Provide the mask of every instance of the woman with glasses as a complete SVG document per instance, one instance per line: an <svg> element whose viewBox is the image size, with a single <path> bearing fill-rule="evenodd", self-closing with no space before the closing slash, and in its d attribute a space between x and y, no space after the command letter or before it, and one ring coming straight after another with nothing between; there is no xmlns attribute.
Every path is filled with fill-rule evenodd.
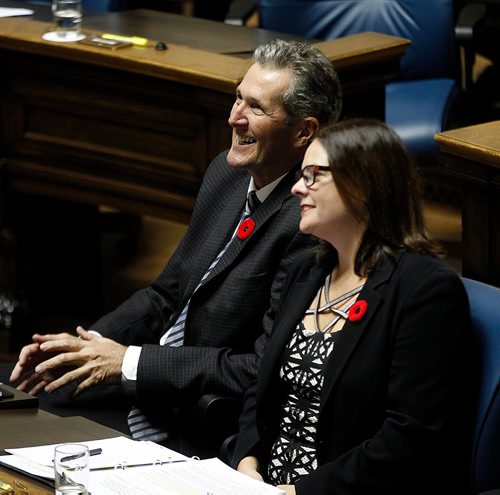
<svg viewBox="0 0 500 495"><path fill-rule="evenodd" d="M397 135L382 122L358 119L342 122L322 131L308 149L292 192L301 200L301 231L320 238L320 244L290 268L277 313L272 338L268 340L257 383L248 390L238 435L230 443L231 462L239 471L284 489L288 493L319 495L466 493L465 442L466 354L470 323L466 293L458 276L441 258L440 247L432 241L424 228L416 169Z"/></svg>

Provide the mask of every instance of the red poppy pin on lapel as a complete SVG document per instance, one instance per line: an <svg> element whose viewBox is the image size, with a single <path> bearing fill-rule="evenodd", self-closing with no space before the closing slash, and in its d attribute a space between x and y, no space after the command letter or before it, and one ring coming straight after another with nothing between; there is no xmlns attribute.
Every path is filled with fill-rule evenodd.
<svg viewBox="0 0 500 495"><path fill-rule="evenodd" d="M352 322L356 322L362 319L365 314L367 310L368 306L367 302L364 300L360 300L355 302L349 310L348 315L348 320Z"/></svg>
<svg viewBox="0 0 500 495"><path fill-rule="evenodd" d="M237 233L239 239L243 240L249 237L252 233L254 229L255 225L255 223L253 219L249 218L240 223L240 224L238 228Z"/></svg>

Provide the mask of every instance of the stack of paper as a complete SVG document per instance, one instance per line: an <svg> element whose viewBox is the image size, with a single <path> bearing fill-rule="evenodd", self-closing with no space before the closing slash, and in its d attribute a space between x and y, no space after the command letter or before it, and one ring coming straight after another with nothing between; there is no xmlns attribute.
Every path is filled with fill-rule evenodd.
<svg viewBox="0 0 500 495"><path fill-rule="evenodd" d="M234 470L218 459L194 460L190 462L150 467L133 468L122 471L100 471L91 473L90 491L101 495L149 495L153 494L170 495L284 495L285 492L277 488L251 478Z"/></svg>
<svg viewBox="0 0 500 495"><path fill-rule="evenodd" d="M152 442L138 442L122 436L113 438L83 442L90 449L102 448L102 454L90 457L90 470L108 469L122 466L149 465L182 461L187 461L189 458ZM4 450L14 455L6 456L0 456L0 462L23 470L29 473L54 479L53 468L54 449L57 444L34 447L11 449Z"/></svg>
<svg viewBox="0 0 500 495"><path fill-rule="evenodd" d="M283 491L253 479L234 470L217 459L195 460L152 442L138 442L125 437L117 437L108 439L83 442L90 449L102 449L102 453L90 457L90 478L89 483L91 493L101 495L148 495L152 494L177 495L283 495ZM12 455L0 456L0 463L33 475L54 480L53 465L55 444L29 448L4 449Z"/></svg>
<svg viewBox="0 0 500 495"><path fill-rule="evenodd" d="M22 16L31 15L35 12L33 10L24 8L12 8L0 7L0 17L9 17Z"/></svg>

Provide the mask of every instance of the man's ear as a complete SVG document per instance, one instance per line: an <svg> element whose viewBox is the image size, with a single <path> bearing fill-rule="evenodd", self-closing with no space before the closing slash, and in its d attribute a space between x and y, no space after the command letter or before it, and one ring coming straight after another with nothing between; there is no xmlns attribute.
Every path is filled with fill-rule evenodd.
<svg viewBox="0 0 500 495"><path fill-rule="evenodd" d="M306 146L311 143L319 129L319 121L314 117L305 117L301 122L299 126L298 131L297 137L299 145Z"/></svg>

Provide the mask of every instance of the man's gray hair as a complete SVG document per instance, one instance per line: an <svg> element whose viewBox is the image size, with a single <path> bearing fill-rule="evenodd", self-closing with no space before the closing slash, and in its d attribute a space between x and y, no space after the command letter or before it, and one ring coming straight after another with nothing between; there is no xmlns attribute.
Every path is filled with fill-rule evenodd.
<svg viewBox="0 0 500 495"><path fill-rule="evenodd" d="M287 117L287 123L292 125L305 117L312 116L317 118L321 126L332 124L338 120L342 104L342 94L339 80L330 60L318 49L305 42L287 41L277 39L256 48L253 58L256 63L267 69L289 69L292 75L290 87L282 94L282 101Z"/></svg>

